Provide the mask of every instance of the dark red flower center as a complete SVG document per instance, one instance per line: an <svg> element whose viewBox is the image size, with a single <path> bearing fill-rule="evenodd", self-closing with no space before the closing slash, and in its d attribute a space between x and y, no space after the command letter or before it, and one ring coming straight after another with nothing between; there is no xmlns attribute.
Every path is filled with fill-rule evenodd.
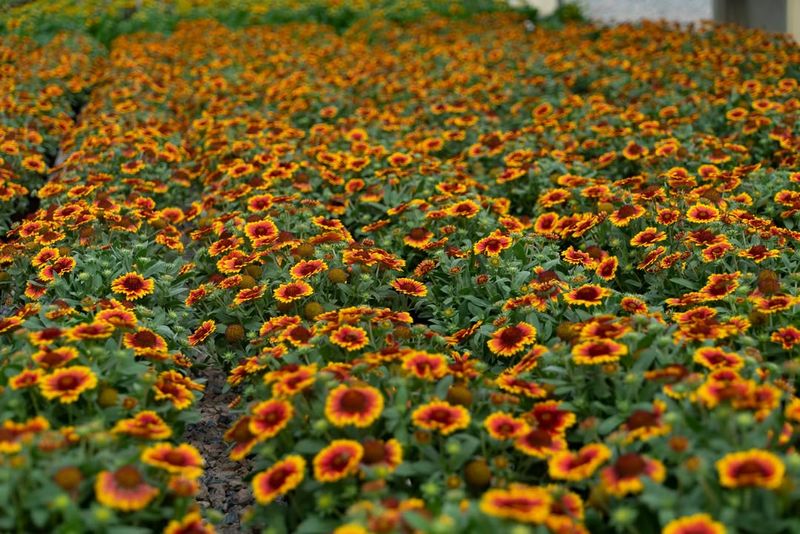
<svg viewBox="0 0 800 534"><path fill-rule="evenodd" d="M735 467L734 466L733 473L734 477L763 476L768 476L770 472L769 468L760 461L750 459L743 462Z"/></svg>
<svg viewBox="0 0 800 534"><path fill-rule="evenodd" d="M157 338L155 334L149 331L146 330L135 333L133 337L136 347L155 347L157 343Z"/></svg>
<svg viewBox="0 0 800 534"><path fill-rule="evenodd" d="M580 289L576 291L575 295L576 299L586 301L591 301L595 300L599 297L599 293L597 289L592 287L586 287Z"/></svg>
<svg viewBox="0 0 800 534"><path fill-rule="evenodd" d="M168 463L174 465L180 466L187 465L187 460L185 455L176 450L171 450L165 455L164 460Z"/></svg>
<svg viewBox="0 0 800 534"><path fill-rule="evenodd" d="M49 327L40 331L40 339L45 340L50 340L58 338L61 334L61 329L54 327Z"/></svg>
<svg viewBox="0 0 800 534"><path fill-rule="evenodd" d="M67 390L72 389L78 386L79 382L78 378L72 375L65 375L58 378L57 383L57 387L61 390Z"/></svg>
<svg viewBox="0 0 800 534"><path fill-rule="evenodd" d="M525 443L530 446L536 448L550 447L553 443L552 436L547 432L540 429L534 429L525 436L524 439Z"/></svg>
<svg viewBox="0 0 800 534"><path fill-rule="evenodd" d="M277 489L281 487L285 482L292 472L286 467L274 470L268 477L268 482L269 486L273 489Z"/></svg>
<svg viewBox="0 0 800 534"><path fill-rule="evenodd" d="M597 357L604 356L610 354L609 346L604 343L593 343L588 350L588 355L592 357Z"/></svg>
<svg viewBox="0 0 800 534"><path fill-rule="evenodd" d="M509 327L503 330L500 336L500 339L504 345L511 346L516 346L524 340L525 335L522 329L515 326L513 327Z"/></svg>
<svg viewBox="0 0 800 534"><path fill-rule="evenodd" d="M249 417L247 417L236 423L230 435L232 440L238 443L244 443L248 441L255 436L250 432L249 427Z"/></svg>
<svg viewBox="0 0 800 534"><path fill-rule="evenodd" d="M614 465L614 470L620 478L630 478L637 477L645 471L647 464L644 458L637 454L633 453L629 453L620 456Z"/></svg>
<svg viewBox="0 0 800 534"><path fill-rule="evenodd" d="M453 413L449 410L445 408L435 408L429 412L428 417L431 420L444 425L450 424L453 420Z"/></svg>
<svg viewBox="0 0 800 534"><path fill-rule="evenodd" d="M643 410L638 410L633 412L626 422L626 426L628 430L634 430L640 428L654 427L658 425L658 418L657 414Z"/></svg>
<svg viewBox="0 0 800 534"><path fill-rule="evenodd" d="M386 453L384 444L380 441L376 440L368 440L363 444L364 450L363 462L368 465L375 464L381 462L385 459Z"/></svg>
<svg viewBox="0 0 800 534"><path fill-rule="evenodd" d="M140 474L136 468L132 466L125 466L115 471L113 476L116 483L123 488L130 489L136 488L143 480Z"/></svg>
<svg viewBox="0 0 800 534"><path fill-rule="evenodd" d="M409 234L409 237L414 240L422 240L428 238L428 231L424 228L418 227L411 230Z"/></svg>
<svg viewBox="0 0 800 534"><path fill-rule="evenodd" d="M347 343L356 343L361 341L361 337L360 332L356 331L345 331L340 333L338 337L342 342Z"/></svg>
<svg viewBox="0 0 800 534"><path fill-rule="evenodd" d="M144 281L138 277L133 276L129 276L124 279L122 284L125 290L129 292L136 292L144 288Z"/></svg>
<svg viewBox="0 0 800 534"><path fill-rule="evenodd" d="M302 288L296 285L290 285L285 287L282 294L286 297L293 297L302 294Z"/></svg>
<svg viewBox="0 0 800 534"><path fill-rule="evenodd" d="M354 389L350 389L343 394L341 398L341 406L345 411L353 413L360 412L366 408L367 400L365 395L361 391Z"/></svg>
<svg viewBox="0 0 800 534"><path fill-rule="evenodd" d="M537 280L541 283L549 282L552 281L559 280L558 274L551 270L546 270L541 272L537 276Z"/></svg>
<svg viewBox="0 0 800 534"><path fill-rule="evenodd" d="M351 455L346 452L340 452L333 457L330 462L330 466L335 469L340 471L345 469L348 466Z"/></svg>

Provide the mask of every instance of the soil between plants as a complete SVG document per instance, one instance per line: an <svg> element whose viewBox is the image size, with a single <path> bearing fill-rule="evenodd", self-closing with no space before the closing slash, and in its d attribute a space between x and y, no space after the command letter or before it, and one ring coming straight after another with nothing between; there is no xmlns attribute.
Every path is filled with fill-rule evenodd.
<svg viewBox="0 0 800 534"><path fill-rule="evenodd" d="M223 370L208 367L198 376L207 379L205 393L199 403L200 420L196 423L186 426L185 440L195 446L206 460L206 469L200 480L200 490L196 498L199 505L205 509L211 508L223 514L223 518L216 530L222 534L230 534L253 531L241 526L241 516L245 509L254 502L248 483L244 480L250 469L248 461L236 462L229 459L227 444L222 437L235 420L228 408L228 404L236 398L233 392L223 392L226 382Z"/></svg>

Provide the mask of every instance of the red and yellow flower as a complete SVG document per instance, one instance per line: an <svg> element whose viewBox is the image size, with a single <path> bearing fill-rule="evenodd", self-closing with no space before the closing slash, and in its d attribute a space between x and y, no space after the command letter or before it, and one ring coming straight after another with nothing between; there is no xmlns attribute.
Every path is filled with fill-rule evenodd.
<svg viewBox="0 0 800 534"><path fill-rule="evenodd" d="M136 300L151 294L154 292L154 280L145 278L137 272L129 272L115 279L112 283L111 288L115 293L122 294L129 300Z"/></svg>
<svg viewBox="0 0 800 534"><path fill-rule="evenodd" d="M727 530L723 524L713 520L710 515L704 513L700 513L675 519L666 524L661 534L726 534Z"/></svg>
<svg viewBox="0 0 800 534"><path fill-rule="evenodd" d="M567 443L563 436L549 432L543 429L534 427L529 430L515 439L514 444L515 449L529 456L540 458L547 458L559 452L567 450Z"/></svg>
<svg viewBox="0 0 800 534"><path fill-rule="evenodd" d="M438 353L432 353L421 351L410 351L402 357L402 369L411 375L424 380L434 381L439 379L448 374L448 362L445 355Z"/></svg>
<svg viewBox="0 0 800 534"><path fill-rule="evenodd" d="M294 280L307 278L323 272L328 269L328 265L322 260L306 260L300 261L290 269L290 275Z"/></svg>
<svg viewBox="0 0 800 534"><path fill-rule="evenodd" d="M278 302L286 303L290 303L313 294L314 290L312 286L301 280L290 282L281 285L273 291L273 295Z"/></svg>
<svg viewBox="0 0 800 534"><path fill-rule="evenodd" d="M261 441L272 438L285 428L294 416L294 407L289 401L281 399L272 399L255 404L251 410L251 417L249 421L249 426L250 432L256 436Z"/></svg>
<svg viewBox="0 0 800 534"><path fill-rule="evenodd" d="M579 481L584 480L591 477L599 467L611 457L611 451L607 446L598 443L594 443L583 446L580 450L575 452L565 451L555 453L548 460L548 469L550 477L558 480Z"/></svg>
<svg viewBox="0 0 800 534"><path fill-rule="evenodd" d="M729 488L752 487L759 487L773 490L779 488L783 481L785 472L785 465L777 455L769 451L757 449L752 450L730 453L716 462L720 483L724 487Z"/></svg>
<svg viewBox="0 0 800 534"><path fill-rule="evenodd" d="M362 445L356 441L339 439L333 441L316 455L313 461L314 476L320 482L335 482L352 475L357 472L364 453Z"/></svg>
<svg viewBox="0 0 800 534"><path fill-rule="evenodd" d="M162 469L174 475L179 475L191 479L196 479L202 475L205 462L201 454L193 445L186 443L175 445L168 443L159 443L146 448L141 455L141 459L143 463Z"/></svg>
<svg viewBox="0 0 800 534"><path fill-rule="evenodd" d="M425 297L428 293L428 289L424 284L416 280L409 278L397 278L390 283L390 286L399 293L416 297Z"/></svg>
<svg viewBox="0 0 800 534"><path fill-rule="evenodd" d="M369 338L366 331L363 328L344 325L331 332L330 337L331 342L343 348L348 351L354 351L362 348L369 344Z"/></svg>
<svg viewBox="0 0 800 534"><path fill-rule="evenodd" d="M350 425L358 427L365 427L370 425L381 415L384 405L384 400L379 390L370 386L354 386L340 385L330 391L325 403L325 416L333 424L340 427Z"/></svg>
<svg viewBox="0 0 800 534"><path fill-rule="evenodd" d="M628 353L628 349L626 345L617 342L610 339L595 339L575 345L572 350L572 358L575 363L579 365L595 365L615 362Z"/></svg>
<svg viewBox="0 0 800 534"><path fill-rule="evenodd" d="M167 350L167 344L165 339L158 334L147 328L140 328L133 332L128 333L123 336L123 345L127 348L132 349L137 354L141 354L149 352L163 352Z"/></svg>
<svg viewBox="0 0 800 534"><path fill-rule="evenodd" d="M590 284L586 284L564 294L564 299L567 303L588 306L596 306L602 304L603 299L611 295L611 290L601 286Z"/></svg>
<svg viewBox="0 0 800 534"><path fill-rule="evenodd" d="M526 523L542 524L548 517L552 498L548 491L543 488L527 486L520 484L513 484L507 489L490 489L483 494L480 503L480 510L488 515Z"/></svg>
<svg viewBox="0 0 800 534"><path fill-rule="evenodd" d="M462 406L458 405L452 405L445 401L432 401L415 409L412 415L412 421L418 427L428 430L437 431L444 435L448 435L458 430L464 429L468 427L470 422L470 415L468 410Z"/></svg>
<svg viewBox="0 0 800 534"><path fill-rule="evenodd" d="M613 465L602 470L600 476L603 487L606 492L617 497L622 497L629 494L641 492L644 488L643 478L648 478L655 482L661 483L667 474L662 462L634 453L627 453L618 457Z"/></svg>
<svg viewBox="0 0 800 534"><path fill-rule="evenodd" d="M73 366L59 369L58 369L40 379L39 384L40 390L43 396L48 399L56 399L65 404L75 402L83 392L95 388L98 382L95 374L89 367L83 366Z"/></svg>
<svg viewBox="0 0 800 534"><path fill-rule="evenodd" d="M362 466L379 470L383 473L391 473L403 462L403 450L399 441L393 438L386 441L371 439L363 441L364 453L362 460Z"/></svg>
<svg viewBox="0 0 800 534"><path fill-rule="evenodd" d="M515 417L505 412L496 412L489 415L484 421L484 426L491 437L497 440L503 440L514 439L526 434L529 430L529 426L523 419Z"/></svg>
<svg viewBox="0 0 800 534"><path fill-rule="evenodd" d="M473 248L474 254L483 254L490 257L498 256L503 250L510 248L513 244L513 239L509 236L502 234L498 229L486 237L480 240L474 244Z"/></svg>
<svg viewBox="0 0 800 534"><path fill-rule="evenodd" d="M143 439L153 440L158 439L166 439L170 437L172 433L171 429L166 423L156 412L149 410L145 410L130 418L119 420L112 429L112 433L117 434L123 434Z"/></svg>
<svg viewBox="0 0 800 534"><path fill-rule="evenodd" d="M203 519L199 512L193 512L188 514L180 520L170 520L163 534L215 534L216 530L213 526Z"/></svg>
<svg viewBox="0 0 800 534"><path fill-rule="evenodd" d="M719 210L715 207L708 204L698 203L689 208L686 213L686 219L694 223L710 223L719 220L720 216Z"/></svg>
<svg viewBox="0 0 800 534"><path fill-rule="evenodd" d="M210 335L216 331L216 323L212 320L207 320L202 323L192 334L188 336L188 341L190 346L195 346L205 341Z"/></svg>
<svg viewBox="0 0 800 534"><path fill-rule="evenodd" d="M137 511L145 508L159 494L159 488L148 485L137 468L128 464L114 471L101 471L97 476L95 483L95 492L98 502L108 507L126 512Z"/></svg>
<svg viewBox="0 0 800 534"><path fill-rule="evenodd" d="M296 455L289 455L266 470L257 474L252 481L253 493L256 500L259 504L266 505L271 504L278 496L283 495L296 488L303 480L305 476L306 462L302 456Z"/></svg>
<svg viewBox="0 0 800 534"><path fill-rule="evenodd" d="M525 322L520 322L515 325L504 327L497 330L492 334L491 338L487 343L489 350L493 353L502 356L511 356L523 350L527 346L535 342L537 332L535 327Z"/></svg>
<svg viewBox="0 0 800 534"><path fill-rule="evenodd" d="M780 343L783 349L790 350L794 347L800 345L800 329L793 326L786 326L778 329L771 335L770 340L776 343Z"/></svg>

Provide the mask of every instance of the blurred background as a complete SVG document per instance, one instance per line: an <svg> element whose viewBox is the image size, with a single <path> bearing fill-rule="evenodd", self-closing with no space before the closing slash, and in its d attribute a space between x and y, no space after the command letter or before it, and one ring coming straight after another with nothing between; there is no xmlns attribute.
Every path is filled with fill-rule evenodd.
<svg viewBox="0 0 800 534"><path fill-rule="evenodd" d="M733 22L744 26L776 32L792 33L797 41L800 36L800 0L578 0L574 2L581 6L585 15L589 18L610 22L634 21L644 19L664 19L686 23L712 19L721 22ZM541 14L546 15L558 8L560 0L510 0L512 4L536 7Z"/></svg>

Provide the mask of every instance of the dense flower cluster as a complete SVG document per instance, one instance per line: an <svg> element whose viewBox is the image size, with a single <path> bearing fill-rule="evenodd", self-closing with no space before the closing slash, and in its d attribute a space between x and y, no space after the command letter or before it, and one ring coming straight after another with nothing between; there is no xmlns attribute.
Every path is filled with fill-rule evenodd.
<svg viewBox="0 0 800 534"><path fill-rule="evenodd" d="M0 516L0 529L135 525L175 532L212 530L193 501L207 460L181 436L203 390L195 363L224 367L237 399L226 436L232 461L249 460L254 504L244 519L254 526L310 532L501 532L518 523L557 533L624 531L679 534L797 530L800 501L800 401L795 393L800 352L800 231L799 48L787 38L729 27L681 28L658 24L533 29L514 14L490 14L465 21L431 17L406 27L366 17L341 34L319 23L230 29L212 20L181 23L172 33L120 36L105 56L82 37L42 46L12 35L0 42L0 87L27 87L2 100L0 144L8 221L19 207L13 199L34 191L40 207L12 226L0 249L0 290L6 302L1 319L0 486L18 506ZM64 115L81 93L86 102L77 122ZM65 157L46 162L56 146Z"/></svg>

